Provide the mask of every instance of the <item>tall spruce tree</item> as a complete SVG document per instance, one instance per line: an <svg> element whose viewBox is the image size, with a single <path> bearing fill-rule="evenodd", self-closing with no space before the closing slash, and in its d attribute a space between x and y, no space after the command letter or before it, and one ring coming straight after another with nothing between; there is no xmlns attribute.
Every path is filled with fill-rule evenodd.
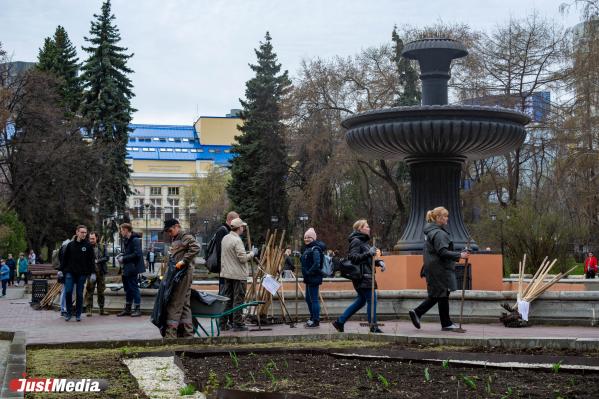
<svg viewBox="0 0 599 399"><path fill-rule="evenodd" d="M65 109L66 116L74 116L80 107L82 96L81 80L78 76L80 66L78 62L76 49L71 42L66 31L63 26L58 26L54 34L53 38L47 37L42 48L39 50L37 68L43 71L52 73L60 79L59 91L61 104Z"/></svg>
<svg viewBox="0 0 599 399"><path fill-rule="evenodd" d="M127 198L131 191L128 184L130 170L125 160L130 122L134 111L130 101L133 95L131 80L126 76L134 71L127 67L127 61L134 55L126 53L128 49L117 45L121 39L119 31L113 22L115 17L111 12L110 0L103 2L100 15L94 14L95 20L91 22L90 37L84 37L90 45L82 48L89 56L82 68L82 78L85 91L81 114L85 117L88 131L93 138L97 150L99 166L96 181L98 189L96 197L99 204L99 218L105 217L116 211L124 212Z"/></svg>
<svg viewBox="0 0 599 399"><path fill-rule="evenodd" d="M395 97L394 106L406 106L419 105L421 100L421 92L418 85L418 73L409 60L400 56L404 46L403 41L397 32L397 27L395 26L392 33L392 39L394 47L394 56L393 58L399 78L399 83Z"/></svg>
<svg viewBox="0 0 599 399"><path fill-rule="evenodd" d="M278 216L280 228L287 224L288 200L285 186L288 172L287 154L284 138L284 126L281 120L281 102L291 85L287 71L281 73L281 64L277 62L277 57L273 50L270 33L266 32L265 39L255 51L257 58L257 64L250 64L250 68L255 72L255 76L246 83L245 100L240 99L243 109L241 116L244 123L240 128L241 134L236 137L238 144L233 146L232 152L237 155L231 162L231 180L227 190L235 209L250 225L256 237L262 238L270 226L272 216Z"/></svg>

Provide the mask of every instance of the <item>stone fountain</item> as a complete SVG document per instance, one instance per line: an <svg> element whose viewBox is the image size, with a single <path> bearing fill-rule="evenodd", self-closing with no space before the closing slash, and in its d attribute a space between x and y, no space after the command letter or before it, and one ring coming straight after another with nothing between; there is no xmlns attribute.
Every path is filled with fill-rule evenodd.
<svg viewBox="0 0 599 399"><path fill-rule="evenodd" d="M422 105L375 110L352 115L341 123L347 129L346 140L352 150L370 159L389 159L405 161L410 168L411 182L411 205L408 223L395 249L406 253L421 252L424 244L423 230L426 211L438 206L445 206L449 211L448 227L456 249L462 249L469 241L469 235L463 221L459 192L462 166L467 160L480 159L509 152L522 144L526 135L525 126L530 120L526 114L503 108L460 105L448 105L448 92L447 88L452 60L466 56L468 52L460 42L449 39L425 39L409 43L403 48L402 57L419 61L422 86ZM471 248L477 250L476 245L470 241Z"/></svg>

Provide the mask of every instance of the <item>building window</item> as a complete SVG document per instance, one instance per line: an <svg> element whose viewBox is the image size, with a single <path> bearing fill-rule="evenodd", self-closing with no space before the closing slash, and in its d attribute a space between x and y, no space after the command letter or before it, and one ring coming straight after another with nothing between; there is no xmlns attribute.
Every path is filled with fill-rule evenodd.
<svg viewBox="0 0 599 399"><path fill-rule="evenodd" d="M179 196L179 187L168 187L168 195L171 196Z"/></svg>
<svg viewBox="0 0 599 399"><path fill-rule="evenodd" d="M175 152L181 152L181 149L177 148L176 147Z"/></svg>
<svg viewBox="0 0 599 399"><path fill-rule="evenodd" d="M160 138L159 141L162 142L166 142L166 139L164 138Z"/></svg>
<svg viewBox="0 0 599 399"><path fill-rule="evenodd" d="M162 194L161 187L150 187L150 195L154 196L158 195L158 196Z"/></svg>
<svg viewBox="0 0 599 399"><path fill-rule="evenodd" d="M158 219L162 218L162 200L158 198L151 198L150 200L151 206L149 212L149 217L151 218Z"/></svg>
<svg viewBox="0 0 599 399"><path fill-rule="evenodd" d="M191 154L192 153L196 153L198 151L195 149L190 149Z"/></svg>
<svg viewBox="0 0 599 399"><path fill-rule="evenodd" d="M169 143L170 142L174 142L176 140L173 138L168 138Z"/></svg>
<svg viewBox="0 0 599 399"><path fill-rule="evenodd" d="M189 139L185 138L183 138L182 141L185 142L189 142Z"/></svg>
<svg viewBox="0 0 599 399"><path fill-rule="evenodd" d="M224 153L230 153L230 150L224 150Z"/></svg>
<svg viewBox="0 0 599 399"><path fill-rule="evenodd" d="M172 217L175 218L179 218L179 199L172 198L168 198L167 201L167 207L169 208L172 213ZM178 187L175 187L177 190L178 192Z"/></svg>
<svg viewBox="0 0 599 399"><path fill-rule="evenodd" d="M158 138L153 138L153 141L160 141L160 139Z"/></svg>

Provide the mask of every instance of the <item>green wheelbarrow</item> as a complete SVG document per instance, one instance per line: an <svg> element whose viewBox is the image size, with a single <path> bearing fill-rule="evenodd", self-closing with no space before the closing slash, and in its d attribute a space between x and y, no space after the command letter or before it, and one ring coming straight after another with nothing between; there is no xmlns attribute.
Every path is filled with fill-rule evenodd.
<svg viewBox="0 0 599 399"><path fill-rule="evenodd" d="M220 319L245 308L259 305L266 303L263 301L252 301L243 303L231 309L224 311L227 303L230 299L227 297L211 294L217 299L210 305L205 304L192 295L191 302L192 319L194 327L194 334L200 337L202 336L200 330L207 336L215 337L215 330L216 332L216 336L220 336ZM210 319L210 334L204 327L199 319Z"/></svg>

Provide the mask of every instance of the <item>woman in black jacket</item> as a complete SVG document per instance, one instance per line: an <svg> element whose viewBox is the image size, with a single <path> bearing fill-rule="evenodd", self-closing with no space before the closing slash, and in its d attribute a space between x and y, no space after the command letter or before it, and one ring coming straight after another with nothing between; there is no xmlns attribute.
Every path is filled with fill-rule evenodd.
<svg viewBox="0 0 599 399"><path fill-rule="evenodd" d="M427 212L426 219L427 223L424 228L425 238L425 245L423 253L424 261L423 272L426 278L428 298L413 310L409 310L409 315L415 327L420 329L420 318L437 303L442 329L444 331L464 331L450 321L449 312L449 306L448 297L450 292L457 290L457 283L455 275L455 261L462 259L467 259L469 255L467 251L459 252L453 251L453 243L446 228L448 221L448 211L443 207L438 207Z"/></svg>
<svg viewBox="0 0 599 399"><path fill-rule="evenodd" d="M335 328L340 332L344 332L344 324L348 319L365 305L367 305L367 313L368 321L371 325L370 331L374 333L383 333L376 324L376 306L377 302L376 293L376 282L375 280L374 310L374 314L371 316L372 302L372 261L374 256L376 260L375 264L380 267L382 272L386 271L384 261L377 259L380 255L380 250L368 244L370 237L370 228L366 220L362 219L355 222L353 226L353 231L349 237L349 250L348 259L355 265L361 266L362 270L362 279L352 282L357 293L357 297L354 301L337 320L332 323Z"/></svg>

